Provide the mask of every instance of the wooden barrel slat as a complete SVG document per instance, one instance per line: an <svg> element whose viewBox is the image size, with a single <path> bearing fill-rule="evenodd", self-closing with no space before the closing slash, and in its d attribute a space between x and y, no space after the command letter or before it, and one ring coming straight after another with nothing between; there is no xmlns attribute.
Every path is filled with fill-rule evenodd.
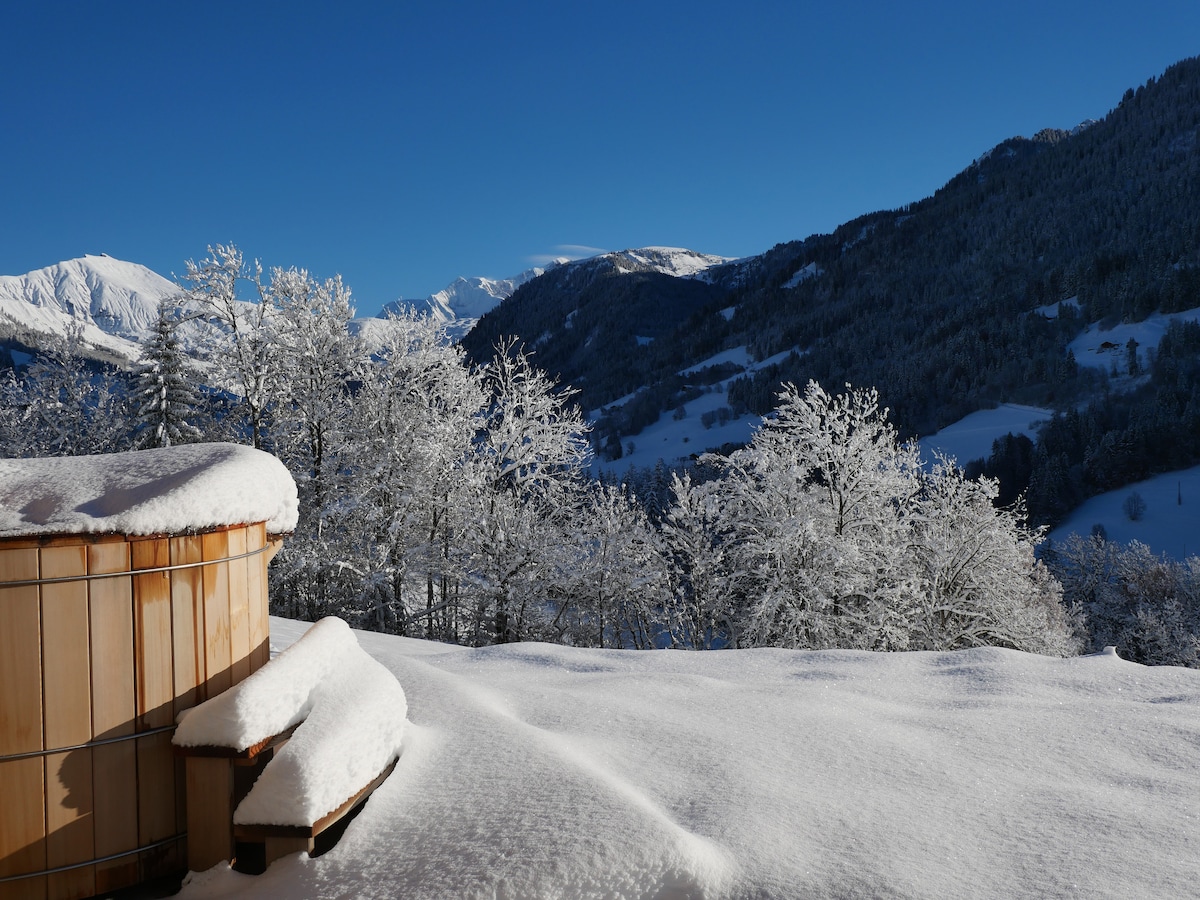
<svg viewBox="0 0 1200 900"><path fill-rule="evenodd" d="M105 578L89 581L89 611L91 616L93 737L100 740L134 733L137 706L134 667L134 634L131 579L127 578ZM131 740L92 748L95 857L102 858L136 850L138 845L137 793L126 788L137 779L136 748ZM122 541L91 544L88 548L89 574L128 572L130 568L130 544ZM137 857L134 855L96 864L96 891L102 894L140 881Z"/></svg>
<svg viewBox="0 0 1200 900"><path fill-rule="evenodd" d="M205 681L203 595L202 571L198 568L189 568L170 572L170 590L173 628L174 690L175 714L196 704L202 698L197 695ZM202 540L197 534L170 538L170 564L174 566L200 562L202 558Z"/></svg>
<svg viewBox="0 0 1200 900"><path fill-rule="evenodd" d="M248 588L247 592L250 638L250 670L255 671L263 666L269 659L269 620L267 578L268 553L262 553L248 558ZM265 522L247 526L247 552L263 549L267 544Z"/></svg>
<svg viewBox="0 0 1200 900"><path fill-rule="evenodd" d="M229 583L228 562L203 567L204 612L206 631L206 693L208 697L215 696L232 685L231 662ZM205 561L222 560L228 557L228 531L205 533L202 537L202 556Z"/></svg>
<svg viewBox="0 0 1200 900"><path fill-rule="evenodd" d="M88 598L88 581L80 580L43 584L40 588L42 611L42 644L45 748L49 749L87 744L92 738L92 704ZM91 748L45 755L46 863L51 870L94 860L93 803ZM87 547L79 545L43 547L40 552L40 577L44 579L78 578L87 574ZM48 875L48 895L58 898L83 898L95 895L95 866L86 866Z"/></svg>
<svg viewBox="0 0 1200 900"><path fill-rule="evenodd" d="M248 567L252 559L234 559L228 564L229 574L229 595L232 674L232 683L238 683L250 674L250 613ZM228 556L232 558L247 553L247 537L245 528L228 531Z"/></svg>
<svg viewBox="0 0 1200 900"><path fill-rule="evenodd" d="M43 750L40 604L37 586L0 588L0 700L10 714L0 717L0 756ZM5 798L0 811L0 877L46 869L44 762L40 757L0 761L0 797ZM0 579L7 582L32 580L38 578L38 552L36 548L0 549ZM7 883L5 895L21 900L39 900L46 897L46 878L39 878Z"/></svg>
<svg viewBox="0 0 1200 900"><path fill-rule="evenodd" d="M6 588L0 585L0 701L8 713L0 730L0 756L43 749L41 637L39 594L36 586ZM31 549L0 549L0 580L7 582L27 581L38 579L38 550Z"/></svg>
<svg viewBox="0 0 1200 900"><path fill-rule="evenodd" d="M174 680L172 654L170 583L169 574L161 571L137 575L137 570L162 568L169 565L169 542L165 539L145 539L131 542L135 633L135 668L138 691L138 718L142 731L171 724L174 716Z"/></svg>

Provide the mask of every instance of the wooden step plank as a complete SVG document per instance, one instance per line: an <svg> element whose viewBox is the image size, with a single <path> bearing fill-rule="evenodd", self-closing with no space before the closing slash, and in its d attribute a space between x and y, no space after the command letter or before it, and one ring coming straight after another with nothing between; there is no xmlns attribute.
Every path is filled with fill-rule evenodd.
<svg viewBox="0 0 1200 900"><path fill-rule="evenodd" d="M233 859L234 854L232 819L234 808L234 767L229 759L197 756L186 759L188 856L188 868L193 871L205 871L220 862Z"/></svg>
<svg viewBox="0 0 1200 900"><path fill-rule="evenodd" d="M205 745L181 747L177 745L174 749L175 755L183 757L211 757L241 761L253 760L268 749L278 750L289 739L301 723L297 723L280 733L262 740L243 750L237 750L233 748L214 745Z"/></svg>
<svg viewBox="0 0 1200 900"><path fill-rule="evenodd" d="M362 803L390 776L399 760L394 760L371 781L338 807L320 818L310 826L250 824L237 824L234 828L235 837L244 840L263 840L269 837L298 838L314 838L336 823Z"/></svg>

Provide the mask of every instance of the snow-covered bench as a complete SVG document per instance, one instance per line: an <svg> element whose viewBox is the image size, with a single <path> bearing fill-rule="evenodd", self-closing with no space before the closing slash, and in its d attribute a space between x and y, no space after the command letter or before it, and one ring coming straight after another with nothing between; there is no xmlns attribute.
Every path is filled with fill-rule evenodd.
<svg viewBox="0 0 1200 900"><path fill-rule="evenodd" d="M247 856L262 854L263 866L290 852L313 850L316 837L350 813L391 773L399 754L406 713L406 697L392 673L362 650L348 626L338 618L326 618L313 625L298 641L243 682L183 714L173 739L178 754L186 756L189 868L196 872L233 857L239 844Z"/></svg>

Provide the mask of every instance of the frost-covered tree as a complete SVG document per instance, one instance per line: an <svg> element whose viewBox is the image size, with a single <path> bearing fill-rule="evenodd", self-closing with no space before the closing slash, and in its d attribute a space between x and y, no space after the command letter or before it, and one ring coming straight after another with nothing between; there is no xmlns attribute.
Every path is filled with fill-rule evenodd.
<svg viewBox="0 0 1200 900"><path fill-rule="evenodd" d="M499 344L494 359L482 373L489 401L479 421L472 463L473 479L479 486L474 526L470 530L473 560L471 567L479 592L476 609L477 640L484 640L484 616L491 616L489 639L498 643L519 640L543 633L550 604L549 588L563 544L561 531L579 497L581 470L590 452L587 425L571 399L573 391L558 389L556 383L533 365L526 351L513 340Z"/></svg>
<svg viewBox="0 0 1200 900"><path fill-rule="evenodd" d="M1023 508L998 509L994 503L1000 486L992 479L969 480L955 464L940 458L927 479L917 506L916 529L913 544L922 584L919 618L915 624L912 645L917 648L947 650L979 646L1000 646L1053 655L1069 655L1078 649L1077 639L1062 602L1062 587L1035 555L1035 548L1044 532L1023 526Z"/></svg>
<svg viewBox="0 0 1200 900"><path fill-rule="evenodd" d="M355 396L354 430L345 461L354 478L330 510L331 520L347 545L343 557L355 569L358 587L354 603L371 628L458 641L466 627L459 618L467 546L463 531L476 505L476 481L469 462L485 397L479 377L466 366L462 350L446 341L443 328L431 318L407 313L389 319L387 340L363 371L362 384Z"/></svg>
<svg viewBox="0 0 1200 900"><path fill-rule="evenodd" d="M286 614L316 618L329 613L349 614L346 601L356 595L354 567L342 558L347 544L343 536L327 527L356 475L350 463L357 438L354 393L367 363L366 354L348 328L353 315L349 291L337 277L320 282L303 270L275 268L271 272L270 293L274 307L275 365L282 377L271 378L271 445L295 477L300 497L300 518L295 532L277 558L274 582L277 610Z"/></svg>
<svg viewBox="0 0 1200 900"><path fill-rule="evenodd" d="M746 575L739 570L736 555L732 552L730 530L732 520L725 509L720 482L693 483L690 474L672 475L671 489L674 500L661 521L662 550L671 578L671 595L665 610L664 621L672 646L685 649L707 649L734 643L733 622L734 598Z"/></svg>
<svg viewBox="0 0 1200 900"><path fill-rule="evenodd" d="M919 581L909 558L910 518L918 488L919 461L914 447L900 445L874 390L852 390L833 397L813 381L803 391L785 384L775 415L768 417L748 448L730 456L725 479L732 497L726 507L736 518L734 544L742 567L753 575L754 591L747 602L743 641L797 646L902 649L908 646Z"/></svg>
<svg viewBox="0 0 1200 900"><path fill-rule="evenodd" d="M132 400L136 411L133 446L138 449L164 447L201 440L204 434L195 423L202 404L189 371L190 360L180 345L176 332L178 321L175 302L165 299L160 301L152 334L142 349L142 361L135 371Z"/></svg>
<svg viewBox="0 0 1200 900"><path fill-rule="evenodd" d="M879 649L941 649L992 644L1045 653L1069 653L1074 645L1055 580L1033 559L1034 535L1024 531L1017 512L994 508L995 482L969 482L958 469L944 463L925 473L914 447L900 444L873 390L853 390L834 397L811 381L803 392L786 385L779 407L744 450L708 460L719 467L721 477L703 488L711 538L700 559L719 557L718 571L728 578L734 606L732 639L740 646ZM666 519L676 527L699 518L690 501L677 503Z"/></svg>
<svg viewBox="0 0 1200 900"><path fill-rule="evenodd" d="M330 501L340 457L349 429L353 429L354 385L360 381L367 362L365 349L349 329L354 313L349 291L338 275L320 282L304 270L273 268L270 283L271 302L275 308L274 339L275 365L281 377L274 379L272 398L277 408L272 438L275 451L296 475L308 506L316 513L323 512Z"/></svg>
<svg viewBox="0 0 1200 900"><path fill-rule="evenodd" d="M655 646L656 633L663 618L668 580L660 549L661 541L638 502L621 486L589 482L584 502L566 529L568 552L567 566L562 575L562 590L552 628L572 643L586 646L649 649Z"/></svg>
<svg viewBox="0 0 1200 900"><path fill-rule="evenodd" d="M8 441L7 453L12 456L59 456L114 452L128 449L129 396L126 381L113 367L93 362L86 357L82 325L74 323L63 336L50 337L22 377L12 377L7 385L4 418Z"/></svg>
<svg viewBox="0 0 1200 900"><path fill-rule="evenodd" d="M1086 628L1086 648L1095 651L1114 645L1121 657L1147 665L1174 665L1200 668L1200 557L1192 557L1182 562L1155 555L1149 547L1136 541L1126 545L1096 537L1072 535L1064 542L1054 544L1047 554L1049 567L1062 584L1066 601L1078 610Z"/></svg>
<svg viewBox="0 0 1200 900"><path fill-rule="evenodd" d="M217 245L208 247L210 256L198 262L187 260L184 280L189 285L188 298L202 314L197 323L204 337L205 351L212 365L211 375L220 386L237 394L252 446L260 449L264 446L274 382L278 374L274 303L269 284L263 280L261 264L257 260L247 264L241 250L233 245ZM244 284L248 285L253 295L248 301L240 296Z"/></svg>

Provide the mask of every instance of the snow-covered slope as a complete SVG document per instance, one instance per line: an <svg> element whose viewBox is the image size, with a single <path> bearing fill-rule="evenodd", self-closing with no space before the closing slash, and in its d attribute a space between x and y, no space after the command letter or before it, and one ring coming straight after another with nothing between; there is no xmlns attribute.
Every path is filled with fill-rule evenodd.
<svg viewBox="0 0 1200 900"><path fill-rule="evenodd" d="M626 250L603 255L611 260L619 271L656 271L677 277L696 277L703 278L708 269L730 262L730 258L701 253L683 248L657 247Z"/></svg>
<svg viewBox="0 0 1200 900"><path fill-rule="evenodd" d="M915 898L1194 897L1200 873L1200 772L1194 762L1200 738L1200 670L1136 665L1109 654L1063 660L993 648L943 653L759 650L697 652L592 650L518 643L475 650L362 632L358 643L395 675L407 696L409 721L399 763L332 851L314 860L300 854L278 861L262 876L238 876L222 865L193 877L179 897L314 900L321 898L686 898L911 897ZM309 626L276 618L271 621L272 644L286 646Z"/></svg>
<svg viewBox="0 0 1200 900"><path fill-rule="evenodd" d="M1130 340L1135 341L1139 365L1144 372L1150 363L1148 354L1155 350L1172 321L1188 322L1200 320L1200 307L1169 314L1155 313L1139 322L1123 322L1105 330L1100 323L1092 323L1067 346L1080 366L1115 371L1118 376L1127 375L1129 359L1128 344Z"/></svg>
<svg viewBox="0 0 1200 900"><path fill-rule="evenodd" d="M657 420L635 435L624 438L625 452L621 458L613 461L596 455L591 462L592 469L620 475L632 467L653 468L660 459L668 466L684 465L690 457L724 445L748 442L761 422L761 417L751 414L734 417L728 407L728 387L737 378L770 366L787 357L792 351L784 352L758 362L752 360L745 346L719 353L680 372L684 376L717 366L731 366L735 368L728 377L712 385L710 390L683 405L680 411L663 412ZM635 395L630 395L591 413L589 418L597 419L608 410L628 402Z"/></svg>
<svg viewBox="0 0 1200 900"><path fill-rule="evenodd" d="M955 459L961 467L974 460L986 459L991 455L993 442L1009 433L1026 436L1036 441L1038 428L1052 417L1053 410L1023 405L1005 403L993 409L977 411L931 435L922 438L918 441L924 460L932 462L936 451Z"/></svg>
<svg viewBox="0 0 1200 900"><path fill-rule="evenodd" d="M1092 497L1071 512L1063 522L1050 533L1051 540L1058 542L1065 541L1071 533L1089 536L1094 525L1102 525L1108 540L1124 543L1135 541L1148 545L1156 554L1164 554L1179 561L1200 555L1200 466L1163 474ZM1139 521L1131 521L1123 507L1132 493L1138 493L1146 503L1144 513Z"/></svg>
<svg viewBox="0 0 1200 900"><path fill-rule="evenodd" d="M139 355L138 343L150 333L160 299L181 293L178 286L143 266L105 256L88 255L18 276L0 276L0 332L9 331L5 336L28 335L64 335L71 322L79 322L84 328L84 340L91 344L130 359Z"/></svg>

